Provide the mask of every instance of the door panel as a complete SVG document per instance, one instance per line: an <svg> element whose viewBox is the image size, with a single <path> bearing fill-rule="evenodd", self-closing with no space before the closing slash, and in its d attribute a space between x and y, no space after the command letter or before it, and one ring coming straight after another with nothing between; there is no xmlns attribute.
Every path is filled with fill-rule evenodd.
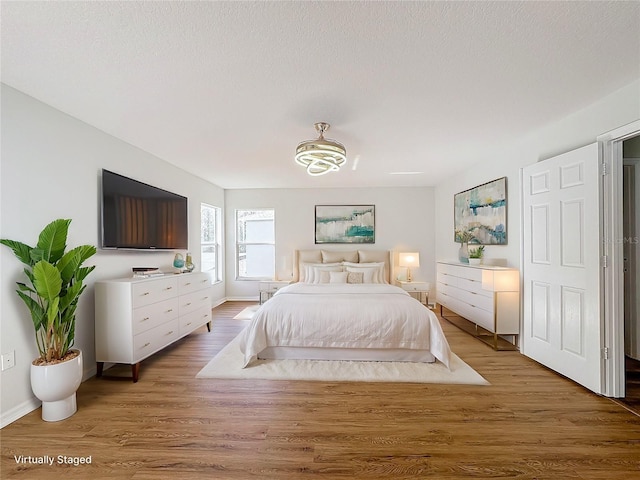
<svg viewBox="0 0 640 480"><path fill-rule="evenodd" d="M604 370L601 358L602 340L600 316L600 272L599 157L597 144L593 144L527 167L522 170L523 240L523 275L524 323L522 345L524 354L598 393L602 392Z"/></svg>

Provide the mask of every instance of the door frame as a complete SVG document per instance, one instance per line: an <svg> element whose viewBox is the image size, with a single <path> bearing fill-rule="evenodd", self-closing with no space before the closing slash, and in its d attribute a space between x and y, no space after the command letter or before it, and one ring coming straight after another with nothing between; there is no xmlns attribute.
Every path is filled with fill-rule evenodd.
<svg viewBox="0 0 640 480"><path fill-rule="evenodd" d="M604 332L605 357L612 360L605 363L605 378L603 394L609 397L623 397L625 393L624 317L623 217L622 213L623 205L623 140L640 135L640 120L638 120L596 137L601 146L603 174L601 204L603 223L602 254L605 258L607 268L602 268L604 315Z"/></svg>

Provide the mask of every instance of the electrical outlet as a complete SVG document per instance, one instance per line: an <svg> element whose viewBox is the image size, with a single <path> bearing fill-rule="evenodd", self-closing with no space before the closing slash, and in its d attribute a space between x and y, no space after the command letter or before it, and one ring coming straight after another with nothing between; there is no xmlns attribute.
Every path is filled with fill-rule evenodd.
<svg viewBox="0 0 640 480"><path fill-rule="evenodd" d="M15 366L15 351L11 351L10 353L2 354L1 360L2 358L2 371L6 370Z"/></svg>

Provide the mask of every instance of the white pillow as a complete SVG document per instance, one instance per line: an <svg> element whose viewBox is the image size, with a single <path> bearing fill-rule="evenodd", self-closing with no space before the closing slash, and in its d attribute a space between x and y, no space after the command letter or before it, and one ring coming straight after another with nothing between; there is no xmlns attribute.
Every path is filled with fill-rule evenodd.
<svg viewBox="0 0 640 480"><path fill-rule="evenodd" d="M316 263L303 263L302 267L304 271L304 276L302 276L300 281L303 283L320 283L320 271L325 270L327 266L330 269L334 267L338 267L340 272L342 269L341 263L332 263L328 264Z"/></svg>
<svg viewBox="0 0 640 480"><path fill-rule="evenodd" d="M346 267L347 273L363 273L362 283L369 284L375 283L379 283L378 280L378 273L377 269L373 268L362 268Z"/></svg>
<svg viewBox="0 0 640 480"><path fill-rule="evenodd" d="M326 272L329 274L330 278L329 283L333 283L331 284L338 283L343 284L347 283L347 280L348 272L344 271L344 272L329 271L331 272Z"/></svg>
<svg viewBox="0 0 640 480"><path fill-rule="evenodd" d="M371 270L375 273L371 274L365 273L363 281L366 283L386 283L384 272L384 262L355 263L347 262L343 262L343 264L347 269L347 271L357 272L359 271L366 272L367 270Z"/></svg>

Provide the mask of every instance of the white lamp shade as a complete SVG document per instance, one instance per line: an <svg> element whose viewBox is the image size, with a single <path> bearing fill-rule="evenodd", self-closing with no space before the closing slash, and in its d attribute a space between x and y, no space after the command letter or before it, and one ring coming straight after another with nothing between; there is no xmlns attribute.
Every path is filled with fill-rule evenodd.
<svg viewBox="0 0 640 480"><path fill-rule="evenodd" d="M404 267L420 267L419 258L419 252L407 252L405 253L399 253L399 266Z"/></svg>
<svg viewBox="0 0 640 480"><path fill-rule="evenodd" d="M519 274L518 270L505 269L501 270L483 269L482 274L482 289L495 292L515 292L519 291Z"/></svg>

